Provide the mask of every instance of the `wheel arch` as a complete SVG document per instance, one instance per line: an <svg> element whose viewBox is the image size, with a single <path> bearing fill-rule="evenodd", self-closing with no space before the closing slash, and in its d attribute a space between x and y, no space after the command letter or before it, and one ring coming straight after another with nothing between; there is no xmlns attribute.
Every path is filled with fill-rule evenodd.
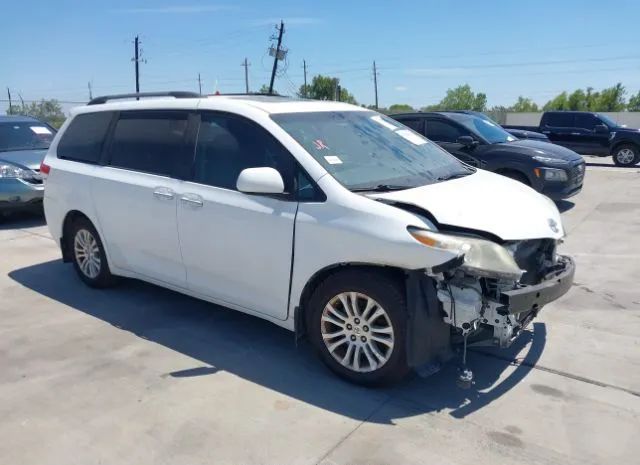
<svg viewBox="0 0 640 465"><path fill-rule="evenodd" d="M503 168L499 168L494 171L497 175L498 174L509 177L508 174L513 174L527 181L527 186L532 186L533 184L528 174L521 170L517 168L509 167L505 167Z"/></svg>
<svg viewBox="0 0 640 465"><path fill-rule="evenodd" d="M310 299L313 293L320 283L327 279L330 275L346 271L357 270L366 271L384 274L395 280L406 290L405 281L407 270L397 267L377 264L354 262L343 262L333 264L325 267L315 272L306 283L303 289L294 311L294 324L296 340L303 338L306 333L306 310Z"/></svg>
<svg viewBox="0 0 640 465"><path fill-rule="evenodd" d="M95 227L96 227L95 223L84 213L79 210L70 210L65 216L62 225L62 234L60 240L60 245L62 253L63 262L72 262L72 253L69 247L68 235L74 222L81 218L87 220Z"/></svg>
<svg viewBox="0 0 640 465"><path fill-rule="evenodd" d="M636 147L640 152L640 143L637 143L639 142L628 139L625 139L617 141L612 145L611 150L611 155L613 155L617 149L618 149L622 146L626 145L630 145Z"/></svg>

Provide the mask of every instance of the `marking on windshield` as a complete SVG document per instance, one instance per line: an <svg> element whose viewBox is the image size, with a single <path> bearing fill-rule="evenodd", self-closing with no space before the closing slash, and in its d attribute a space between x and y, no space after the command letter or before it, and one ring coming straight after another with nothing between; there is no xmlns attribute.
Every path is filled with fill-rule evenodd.
<svg viewBox="0 0 640 465"><path fill-rule="evenodd" d="M399 128L398 127L384 120L381 116L377 115L376 116L372 116L370 119L375 122L393 131L394 131Z"/></svg>
<svg viewBox="0 0 640 465"><path fill-rule="evenodd" d="M328 150L329 148L321 139L317 139L313 141L313 142L317 150L321 150L324 149Z"/></svg>
<svg viewBox="0 0 640 465"><path fill-rule="evenodd" d="M36 134L41 135L50 135L52 134L50 130L48 128L40 126L30 126L30 130Z"/></svg>
<svg viewBox="0 0 640 465"><path fill-rule="evenodd" d="M396 131L396 134L402 137L411 143L415 145L423 145L427 143L427 140L421 137L415 133L408 129L404 129Z"/></svg>
<svg viewBox="0 0 640 465"><path fill-rule="evenodd" d="M333 165L334 164L341 164L343 163L341 159L337 156L324 156L324 158L327 162L328 163Z"/></svg>

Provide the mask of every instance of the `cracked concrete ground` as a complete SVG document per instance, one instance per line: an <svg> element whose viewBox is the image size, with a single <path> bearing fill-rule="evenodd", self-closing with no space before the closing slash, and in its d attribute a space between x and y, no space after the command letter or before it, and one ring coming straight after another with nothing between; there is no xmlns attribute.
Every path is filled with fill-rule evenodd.
<svg viewBox="0 0 640 465"><path fill-rule="evenodd" d="M83 287L70 266L60 262L60 254L39 217L16 217L0 224L0 464L202 464L206 463L381 464L430 463L469 464L607 464L636 463L640 454L640 228L640 170L611 167L608 160L590 158L584 191L580 195L560 204L569 235L562 249L575 257L578 267L575 286L567 296L545 308L538 321L507 351L475 352L469 359L478 379L473 389L464 392L455 388L454 369L448 368L428 379L415 378L391 389L369 390L344 383L328 372L306 346L295 348L292 334L263 321L140 282L126 281L113 290L99 291Z"/></svg>

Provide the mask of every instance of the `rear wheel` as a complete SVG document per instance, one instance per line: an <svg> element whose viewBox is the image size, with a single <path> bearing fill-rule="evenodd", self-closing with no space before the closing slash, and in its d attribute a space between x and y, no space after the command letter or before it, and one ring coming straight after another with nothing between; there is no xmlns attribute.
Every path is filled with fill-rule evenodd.
<svg viewBox="0 0 640 465"><path fill-rule="evenodd" d="M85 218L80 218L75 220L70 230L68 241L68 247L71 252L73 264L80 278L89 286L99 288L109 287L115 283L115 278L111 273L107 261L103 245L97 232L89 220Z"/></svg>
<svg viewBox="0 0 640 465"><path fill-rule="evenodd" d="M637 146L627 144L616 147L612 156L614 163L618 166L623 166L627 167L636 165L640 160L640 151Z"/></svg>
<svg viewBox="0 0 640 465"><path fill-rule="evenodd" d="M385 384L399 380L409 371L406 359L406 327L407 321L406 302L401 286L385 274L366 271L350 270L331 275L317 288L310 299L307 323L310 338L325 364L338 375L352 382L365 385L376 385Z"/></svg>

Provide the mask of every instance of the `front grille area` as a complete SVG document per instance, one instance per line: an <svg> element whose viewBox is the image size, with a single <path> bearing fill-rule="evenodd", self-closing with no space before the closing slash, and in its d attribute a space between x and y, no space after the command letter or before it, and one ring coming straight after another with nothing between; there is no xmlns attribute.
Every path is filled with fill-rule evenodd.
<svg viewBox="0 0 640 465"><path fill-rule="evenodd" d="M545 268L547 264L553 261L553 257L555 253L556 242L552 239L534 239L519 242L516 246L513 256L518 266L525 271L520 281L523 284L538 284L545 275Z"/></svg>

